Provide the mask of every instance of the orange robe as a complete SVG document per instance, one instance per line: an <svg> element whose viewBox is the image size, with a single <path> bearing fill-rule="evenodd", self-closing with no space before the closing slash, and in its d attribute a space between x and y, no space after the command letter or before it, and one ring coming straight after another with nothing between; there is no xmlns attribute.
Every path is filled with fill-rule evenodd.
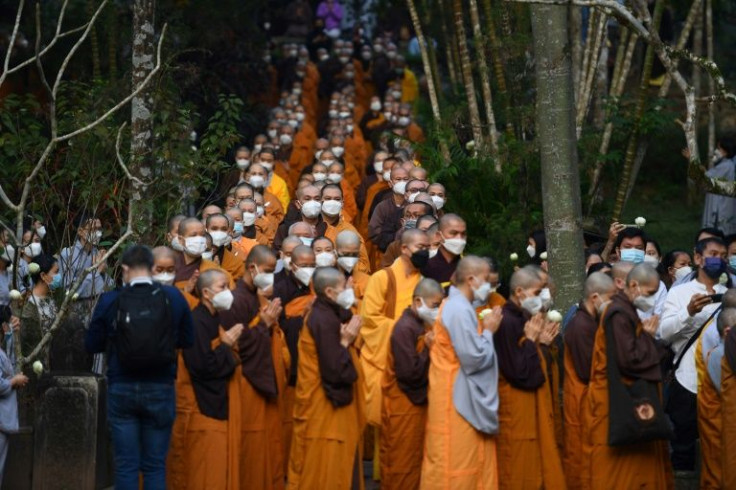
<svg viewBox="0 0 736 490"><path fill-rule="evenodd" d="M430 351L428 409L421 479L421 488L427 490L483 489L494 490L499 486L496 437L482 433L469 424L456 410L453 399L453 388L456 376L461 367L448 332L441 322L442 308L434 325L435 340Z"/></svg>
<svg viewBox="0 0 736 490"><path fill-rule="evenodd" d="M358 376L352 387L352 399L349 404L336 408L325 395L320 372L320 362L317 351L317 345L306 323L299 337L298 350L299 354L298 373L293 412L294 422L292 443L289 461L288 489L349 489L353 480L355 457L359 468L358 487L362 490L364 486L362 467L362 452L361 435L365 424L363 382L363 377L356 347L352 344L348 350Z"/></svg>
<svg viewBox="0 0 736 490"><path fill-rule="evenodd" d="M656 441L623 447L612 447L608 445L609 415L609 401L606 346L605 321L601 321L596 334L591 372L591 377L583 407L583 451L584 463L583 476L590 479L584 483L584 488L613 490L636 488L659 489L674 489L667 441ZM645 335L639 322L636 335Z"/></svg>
<svg viewBox="0 0 736 490"><path fill-rule="evenodd" d="M419 488L427 413L427 404L415 405L401 389L398 383L393 349L388 349L386 368L382 384L382 421L380 442L381 490L411 490ZM417 340L416 349L417 355L425 350L424 336L422 335Z"/></svg>
<svg viewBox="0 0 736 490"><path fill-rule="evenodd" d="M423 276L415 270L409 274L402 258L399 258L388 268L377 271L368 282L361 307L361 315L363 319L361 334L364 343L361 352L360 360L365 374L366 396L366 413L368 423L377 427L381 425L381 386L386 365L390 337L393 325L402 313L411 303L414 289Z"/></svg>
<svg viewBox="0 0 736 490"><path fill-rule="evenodd" d="M343 194L343 216L348 222L353 223L358 215L358 210L355 198L355 192L345 178L339 183Z"/></svg>
<svg viewBox="0 0 736 490"><path fill-rule="evenodd" d="M174 285L184 296L191 310L193 310L199 303L199 298L190 293L185 290L188 284L188 280L192 277L190 275L188 278L180 280L174 283ZM235 282L230 275L230 273L221 268L216 262L204 259L200 262L199 271L201 273L207 270L214 269L218 269L227 275L230 289L234 288Z"/></svg>
<svg viewBox="0 0 736 490"><path fill-rule="evenodd" d="M180 352L178 358L176 386L176 416L172 430L169 452L167 458L167 488L174 490L207 490L215 488L226 490L240 490L239 458L241 421L240 416L240 376L232 376L228 384L228 420L218 420L204 415L199 410L188 370ZM221 344L219 338L212 341L213 350Z"/></svg>
<svg viewBox="0 0 736 490"><path fill-rule="evenodd" d="M256 219L255 225L256 229L256 240L259 244L271 247L280 223L273 218L266 215Z"/></svg>
<svg viewBox="0 0 736 490"><path fill-rule="evenodd" d="M245 270L245 262L247 255L243 254L238 248L234 248L230 250L225 249L220 267L230 274L231 278L236 281L243 277Z"/></svg>
<svg viewBox="0 0 736 490"><path fill-rule="evenodd" d="M355 228L354 226L347 222L341 217L335 225L332 225L328 223L325 231L324 236L330 239L335 244L337 237L341 231L351 231L357 234L360 238L361 242L359 260L358 264L355 267L355 269L370 275L371 269L367 249L364 241L362 237Z"/></svg>
<svg viewBox="0 0 736 490"><path fill-rule="evenodd" d="M353 282L353 288L356 299L356 303L352 309L354 314L359 314L365 292L370 276L370 275L357 269L357 264L351 275Z"/></svg>
<svg viewBox="0 0 736 490"><path fill-rule="evenodd" d="M725 350L725 354L722 360L722 372L721 391L722 403L721 408L722 420L722 429L721 433L722 441L721 463L722 475L722 488L727 489L736 488L736 377L733 369L728 361L729 342L729 338L734 332L732 331L727 334Z"/></svg>
<svg viewBox="0 0 736 490"><path fill-rule="evenodd" d="M353 189L357 188L360 184L361 179L364 174L364 167L366 163L367 156L364 139L356 134L345 139L345 153L344 157L345 163L345 178Z"/></svg>
<svg viewBox="0 0 736 490"><path fill-rule="evenodd" d="M564 380L563 393L564 415L564 441L563 462L568 490L577 490L582 489L584 479L581 474L583 470L583 445L582 414L584 400L587 392L587 385L577 376L569 349L565 345L564 356Z"/></svg>
<svg viewBox="0 0 736 490"><path fill-rule="evenodd" d="M232 242L233 251L237 249L239 256L245 260L254 246L259 244L258 240L245 237L242 237L238 240Z"/></svg>
<svg viewBox="0 0 736 490"><path fill-rule="evenodd" d="M356 223L356 227L361 236L366 240L369 238L368 229L370 218L369 213L376 195L381 191L389 188L388 183L378 180L371 185L366 192L365 204L361 214L359 222Z"/></svg>
<svg viewBox="0 0 736 490"><path fill-rule="evenodd" d="M267 191L263 193L265 215L271 218L274 222L279 223L283 220L285 214L284 209L279 199L274 195Z"/></svg>
<svg viewBox="0 0 736 490"><path fill-rule="evenodd" d="M701 335L696 342L695 361L698 382L697 401L698 429L702 455L701 459L702 463L700 477L700 489L713 490L721 488L721 479L722 475L721 468L721 401L720 396L709 376L703 355L702 342L703 336Z"/></svg>

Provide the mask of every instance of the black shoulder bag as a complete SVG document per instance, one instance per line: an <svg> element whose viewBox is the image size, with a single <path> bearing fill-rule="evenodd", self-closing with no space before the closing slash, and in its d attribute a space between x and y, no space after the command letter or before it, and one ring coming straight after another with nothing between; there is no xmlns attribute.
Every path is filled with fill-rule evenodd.
<svg viewBox="0 0 736 490"><path fill-rule="evenodd" d="M633 384L628 385L623 382L618 363L614 338L613 329L604 323L606 338L607 372L609 399L609 423L608 446L624 446L658 440L665 440L673 438L673 432L663 410L658 383L638 378Z"/></svg>

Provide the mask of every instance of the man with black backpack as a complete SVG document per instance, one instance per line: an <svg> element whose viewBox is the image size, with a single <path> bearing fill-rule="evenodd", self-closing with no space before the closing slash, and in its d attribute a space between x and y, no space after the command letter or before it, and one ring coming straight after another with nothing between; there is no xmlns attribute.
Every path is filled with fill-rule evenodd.
<svg viewBox="0 0 736 490"><path fill-rule="evenodd" d="M85 340L85 347L89 353L108 352L108 417L112 434L115 459L115 489L120 490L137 490L139 486L139 472L143 474L145 490L165 490L165 465L175 414L176 349L190 347L193 342L192 317L185 298L176 288L155 283L152 278L154 259L151 249L143 245L134 245L123 253L122 262L124 288L102 294L94 312Z"/></svg>

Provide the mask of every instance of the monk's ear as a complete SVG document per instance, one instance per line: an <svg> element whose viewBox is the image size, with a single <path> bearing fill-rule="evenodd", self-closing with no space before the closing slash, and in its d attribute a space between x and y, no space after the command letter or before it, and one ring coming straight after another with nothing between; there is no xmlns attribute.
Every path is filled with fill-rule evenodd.
<svg viewBox="0 0 736 490"><path fill-rule="evenodd" d="M731 328L729 325L727 328L726 326L723 332L722 337L723 338L725 338L728 334Z"/></svg>

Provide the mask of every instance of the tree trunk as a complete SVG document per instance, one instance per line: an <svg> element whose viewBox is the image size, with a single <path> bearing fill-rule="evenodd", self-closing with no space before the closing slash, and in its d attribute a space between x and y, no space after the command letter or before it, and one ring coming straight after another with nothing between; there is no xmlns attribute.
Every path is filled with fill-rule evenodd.
<svg viewBox="0 0 736 490"><path fill-rule="evenodd" d="M575 106L571 68L571 57L567 25L567 6L530 5L537 86L536 120L539 145L541 153L541 173L545 231L549 254L550 272L560 286L555 299L556 306L564 312L579 300L583 292L584 262L581 204L575 123Z"/></svg>
<svg viewBox="0 0 736 490"><path fill-rule="evenodd" d="M490 137L491 151L491 155L494 160L494 167L497 172L501 173L501 163L498 157L498 140L495 117L492 102L492 96L489 71L486 59L486 52L484 39L482 33L480 21L480 17L476 0L469 0L470 14L476 48L476 57L481 77L482 92L484 101L484 105L488 127L488 136Z"/></svg>
<svg viewBox="0 0 736 490"><path fill-rule="evenodd" d="M428 51L428 45L424 36L420 20L415 5L414 0L407 0L407 4L418 41L423 65L426 75L428 89L433 115L436 130L438 131L441 125L441 116L439 102L432 72L432 67ZM445 142L440 137L440 143L442 155L446 162L449 162L450 158L449 150Z"/></svg>
<svg viewBox="0 0 736 490"><path fill-rule="evenodd" d="M505 132L508 140L514 141L515 137L512 120L512 114L510 98L508 93L504 68L503 59L495 26L493 20L493 14L490 0L483 0L483 7L487 22L488 38L491 50L491 58L498 87L499 92L501 96L504 108L505 124Z"/></svg>
<svg viewBox="0 0 736 490"><path fill-rule="evenodd" d="M704 17L702 4L699 8L695 21L692 50L693 54L699 57L702 56L703 46L703 29ZM696 99L702 95L701 85L701 68L696 64L692 64L692 82L695 92L694 94Z"/></svg>
<svg viewBox="0 0 736 490"><path fill-rule="evenodd" d="M598 12L595 33L588 32L589 42L586 48L589 53L587 61L584 65L585 69L582 74L581 84L578 91L579 97L577 101L576 133L579 139L582 131L582 126L589 109L593 84L598 67L601 53L601 48L604 44L606 36L606 24L608 17L604 12Z"/></svg>
<svg viewBox="0 0 736 490"><path fill-rule="evenodd" d="M623 168L620 179L613 211L612 221L619 221L629 194L629 189L633 184L634 179L632 178L639 145L641 123L644 112L655 52L655 47L651 44L647 45L634 116L634 126L627 146ZM656 0L652 20L652 29L658 31L664 8L664 0Z"/></svg>
<svg viewBox="0 0 736 490"><path fill-rule="evenodd" d="M713 161L712 156L715 150L716 144L715 106L712 100L708 105L708 148L709 166L713 167ZM706 0L706 36L707 58L714 61L713 30L712 5L712 0ZM715 83L712 77L708 76L708 88L709 95L715 95Z"/></svg>
<svg viewBox="0 0 736 490"><path fill-rule="evenodd" d="M455 22L455 32L459 51L461 68L468 104L469 117L472 128L472 132L476 147L482 150L485 146L480 117L476 96L470 56L467 43L467 38L464 23L463 9L461 0L453 0L453 11Z"/></svg>
<svg viewBox="0 0 736 490"><path fill-rule="evenodd" d="M440 15L440 23L443 36L443 43L445 47L445 54L447 62L447 68L451 83L451 91L454 95L457 86L459 82L457 74L453 48L453 43L452 34L446 25L445 20L447 17L445 14L446 10L443 3L443 0L438 0L438 3Z"/></svg>
<svg viewBox="0 0 736 490"><path fill-rule="evenodd" d="M580 77L583 52L582 41L582 11L581 7L570 4L568 13L569 19L569 31L571 47L572 63L572 77L574 81L578 81ZM575 99L577 101L579 97L578 90L578 85L574 83Z"/></svg>
<svg viewBox="0 0 736 490"><path fill-rule="evenodd" d="M133 232L142 239L150 230L152 210L144 199L146 188L145 183L151 180L153 169L153 92L150 85L131 101L131 153L130 172L135 179L131 179L131 211L134 215ZM155 0L135 0L133 4L133 41L132 64L132 87L137 88L154 68L156 48L154 26Z"/></svg>

